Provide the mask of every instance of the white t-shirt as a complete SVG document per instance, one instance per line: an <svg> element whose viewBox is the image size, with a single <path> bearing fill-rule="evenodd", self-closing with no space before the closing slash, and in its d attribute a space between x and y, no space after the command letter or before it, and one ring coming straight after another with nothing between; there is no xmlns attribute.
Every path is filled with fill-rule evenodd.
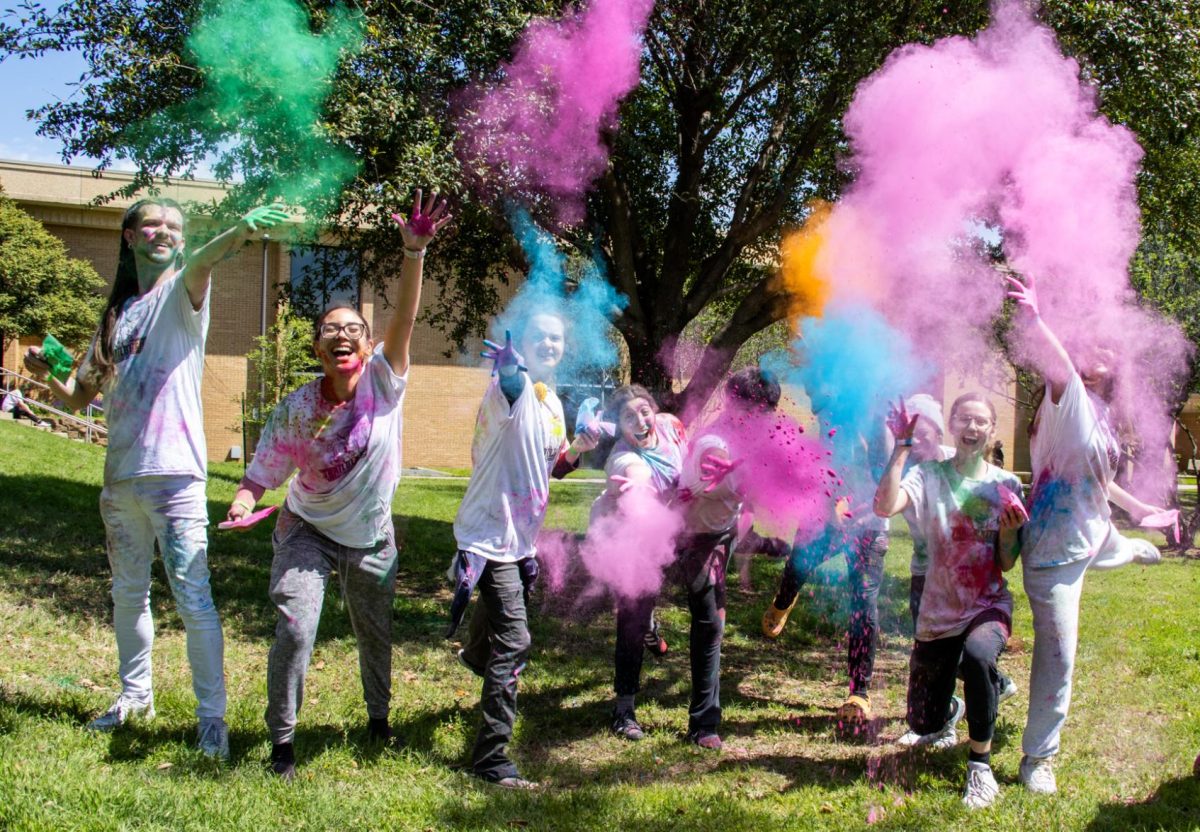
<svg viewBox="0 0 1200 832"><path fill-rule="evenodd" d="M520 395L510 407L497 378L492 381L480 405L472 447L473 472L454 522L454 531L458 548L497 562L513 562L537 555L535 540L543 522L548 501L550 473L560 453L566 446L566 431L562 405L553 390L540 383L534 384L528 378Z"/></svg>
<svg viewBox="0 0 1200 832"><path fill-rule="evenodd" d="M379 543L392 529L391 505L400 476L402 444L402 406L408 376L395 374L380 344L368 359L351 401L331 404L321 393L321 379L317 379L292 392L275 408L263 432L246 476L266 488L276 488L298 470L288 487L287 507L333 540L348 547L365 548Z"/></svg>
<svg viewBox="0 0 1200 832"><path fill-rule="evenodd" d="M181 271L147 292L126 300L115 322L113 371L102 383L108 428L104 480L106 484L141 476L189 476L205 480L207 459L201 394L205 342L209 324L209 299L207 293L199 310L193 309ZM79 368L78 376L86 379L94 374L94 340Z"/></svg>
<svg viewBox="0 0 1200 832"><path fill-rule="evenodd" d="M951 460L921 463L908 473L900 484L911 502L914 522L927 544L929 563L915 634L918 641L929 641L961 634L973 619L990 608L1000 610L1011 618L1013 601L995 557L1002 503L1000 485L1020 495L1022 486L1014 475L989 464L982 478L972 479L960 476Z"/></svg>
<svg viewBox="0 0 1200 832"><path fill-rule="evenodd" d="M1052 403L1049 387L1039 409L1035 430L1030 440L1033 474L1033 485L1029 503L1030 520L1022 530L1022 556L1029 567L1044 568L1062 565L1093 556L1100 550L1108 534L1111 511L1108 502L1108 483L1112 480L1119 457L1119 446L1097 404L1089 396L1078 374L1073 372L1058 403Z"/></svg>
<svg viewBox="0 0 1200 832"><path fill-rule="evenodd" d="M24 396L19 389L14 388L6 394L0 402L0 411L7 412L11 412L15 410L18 404L24 401Z"/></svg>
<svg viewBox="0 0 1200 832"><path fill-rule="evenodd" d="M926 574L928 567L928 557L927 544L920 525L916 520L911 503L904 509L903 514L908 526L913 545L913 553L910 563L910 573L915 576L922 576ZM937 461L949 460L954 457L956 450L953 446L939 445L940 452ZM913 466L909 466L908 470L911 470Z"/></svg>
<svg viewBox="0 0 1200 832"><path fill-rule="evenodd" d="M686 517L687 531L702 534L727 532L736 525L743 506L741 482L743 473L742 466L733 470L710 491L705 491L709 484L702 480L701 464L705 456L715 452L726 457L730 455L728 444L722 437L710 433L691 441L679 479L679 489L690 491L693 495L687 506Z"/></svg>

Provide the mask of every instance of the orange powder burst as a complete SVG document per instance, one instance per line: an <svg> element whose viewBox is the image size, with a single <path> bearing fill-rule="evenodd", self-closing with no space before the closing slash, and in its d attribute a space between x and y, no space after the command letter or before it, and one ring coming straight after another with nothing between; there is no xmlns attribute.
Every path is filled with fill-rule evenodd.
<svg viewBox="0 0 1200 832"><path fill-rule="evenodd" d="M830 294L830 280L821 267L819 261L827 240L822 228L830 214L830 204L816 200L812 205L809 217L800 229L787 235L781 244L782 276L789 299L789 315L795 327L800 317L820 317Z"/></svg>

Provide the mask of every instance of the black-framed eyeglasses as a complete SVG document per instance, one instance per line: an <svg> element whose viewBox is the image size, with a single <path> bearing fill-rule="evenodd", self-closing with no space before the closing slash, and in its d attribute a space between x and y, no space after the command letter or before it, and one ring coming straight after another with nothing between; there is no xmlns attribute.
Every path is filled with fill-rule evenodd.
<svg viewBox="0 0 1200 832"><path fill-rule="evenodd" d="M366 332L366 328L365 324L357 322L344 323L346 324L330 323L324 323L319 326L319 334L321 338L332 338L336 337L340 334L344 333L346 337L353 340L362 337Z"/></svg>

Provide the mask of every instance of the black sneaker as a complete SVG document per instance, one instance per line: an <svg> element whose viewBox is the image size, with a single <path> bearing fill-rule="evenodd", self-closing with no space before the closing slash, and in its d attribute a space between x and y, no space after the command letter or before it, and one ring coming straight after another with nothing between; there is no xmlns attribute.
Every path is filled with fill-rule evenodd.
<svg viewBox="0 0 1200 832"><path fill-rule="evenodd" d="M652 615L649 629L644 633L643 640L645 649L657 658L663 657L668 651L668 646L665 640L661 635L657 621Z"/></svg>
<svg viewBox="0 0 1200 832"><path fill-rule="evenodd" d="M697 729L688 733L686 737L687 741L703 749L715 751L720 751L723 746L723 742L717 733L701 729Z"/></svg>
<svg viewBox="0 0 1200 832"><path fill-rule="evenodd" d="M641 741L644 737L644 731L638 723L632 710L618 711L613 714L611 729L613 733L622 738L631 741Z"/></svg>
<svg viewBox="0 0 1200 832"><path fill-rule="evenodd" d="M273 744L271 754L271 770L285 782L291 782L295 776L295 764L294 747L292 743L284 743L280 744Z"/></svg>
<svg viewBox="0 0 1200 832"><path fill-rule="evenodd" d="M373 744L394 745L395 739L389 723L386 718L369 718L367 727L368 735L368 741Z"/></svg>

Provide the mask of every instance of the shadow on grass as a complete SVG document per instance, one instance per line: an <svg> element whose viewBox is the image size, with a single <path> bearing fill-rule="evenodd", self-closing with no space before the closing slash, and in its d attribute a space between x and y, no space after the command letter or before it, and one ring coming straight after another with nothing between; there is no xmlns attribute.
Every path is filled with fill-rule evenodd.
<svg viewBox="0 0 1200 832"><path fill-rule="evenodd" d="M1135 832L1139 830L1160 830L1164 832L1191 832L1200 826L1200 778L1194 776L1177 778L1162 783L1153 794L1141 801L1133 803L1115 802L1101 805L1084 832Z"/></svg>
<svg viewBox="0 0 1200 832"><path fill-rule="evenodd" d="M0 476L0 574L10 592L45 606L65 620L111 621L110 578L103 523L98 510L100 487L56 476ZM271 524L263 524L241 535L210 529L208 553L214 597L226 631L248 639L271 638L277 616L267 596L272 555ZM443 589L441 574L454 543L450 522L420 516L396 517L397 533L405 539L398 576L399 611L404 612L404 598L427 598ZM151 605L160 629L181 629L159 557L152 568ZM317 641L342 638L353 632L334 577L323 614ZM435 627L434 619L419 613L397 618L400 638L416 638ZM210 500L209 518L222 517L228 505Z"/></svg>

